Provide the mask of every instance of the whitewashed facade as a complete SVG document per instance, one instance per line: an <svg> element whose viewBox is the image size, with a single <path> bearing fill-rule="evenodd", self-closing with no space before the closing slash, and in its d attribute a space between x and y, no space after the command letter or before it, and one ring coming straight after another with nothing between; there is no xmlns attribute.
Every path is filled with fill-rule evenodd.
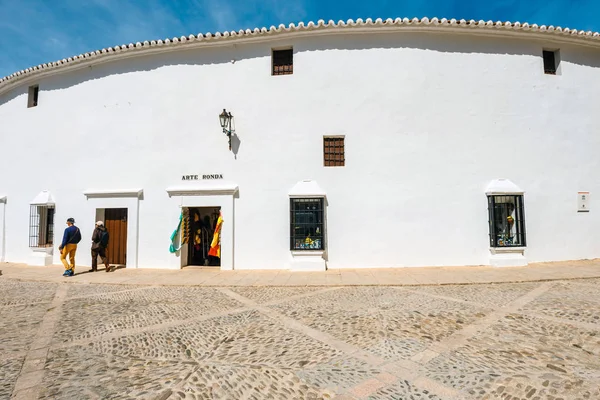
<svg viewBox="0 0 600 400"><path fill-rule="evenodd" d="M597 34L521 24L448 21L424 19L326 24L185 37L167 42L148 42L108 49L28 70L0 80L0 256L3 261L60 265L58 247L67 217L74 217L84 237L78 251L77 265L90 265L89 244L95 221L111 208L127 209L126 267L131 268L180 268L188 263L186 252L169 253L170 236L177 225L182 207L219 207L223 215L221 269L301 269L483 265L522 265L530 262L600 258L600 209L595 200L600 188L600 113L600 41ZM291 198L324 199L324 225L315 236L322 235L323 251L291 248ZM488 202L491 195L518 197L523 213L505 229L512 230L521 222L522 243L490 235ZM48 203L55 208L52 247L31 248L32 206ZM345 166L324 166L324 137L343 138ZM272 76L272 50L293 48L293 74ZM234 114L231 152L218 118L223 108ZM556 74L544 73L543 50L556 52ZM36 107L27 107L33 85L40 85ZM506 222L507 214L494 217Z"/></svg>

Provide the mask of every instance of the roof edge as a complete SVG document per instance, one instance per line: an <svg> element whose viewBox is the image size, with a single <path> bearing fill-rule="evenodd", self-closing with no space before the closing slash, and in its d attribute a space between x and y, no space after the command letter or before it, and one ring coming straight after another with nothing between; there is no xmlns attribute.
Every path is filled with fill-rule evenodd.
<svg viewBox="0 0 600 400"><path fill-rule="evenodd" d="M19 71L7 76L0 78L0 95L31 79L68 71L73 66L85 66L130 57L191 47L223 45L240 41L263 41L284 35L311 34L311 35L354 32L401 31L423 31L465 33L487 36L487 35L550 39L554 41L566 42L595 47L600 47L600 33L567 28L516 22L484 21L429 18L400 18L383 20L379 18L373 21L371 18L333 22L333 20L293 24L258 28L235 31L218 32L177 37L118 45L73 56L60 60L42 64Z"/></svg>

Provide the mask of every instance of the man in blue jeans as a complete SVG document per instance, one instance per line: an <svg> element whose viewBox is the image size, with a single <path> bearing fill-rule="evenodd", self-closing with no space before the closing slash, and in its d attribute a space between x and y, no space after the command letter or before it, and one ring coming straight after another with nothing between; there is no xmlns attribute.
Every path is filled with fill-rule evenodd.
<svg viewBox="0 0 600 400"><path fill-rule="evenodd" d="M77 243L79 243L81 239L81 234L78 228L74 224L75 222L73 218L68 218L67 223L68 227L65 229L62 242L58 249L61 251L61 260L65 268L64 276L74 276L75 260L75 256L77 248ZM66 259L68 255L70 259L70 265Z"/></svg>

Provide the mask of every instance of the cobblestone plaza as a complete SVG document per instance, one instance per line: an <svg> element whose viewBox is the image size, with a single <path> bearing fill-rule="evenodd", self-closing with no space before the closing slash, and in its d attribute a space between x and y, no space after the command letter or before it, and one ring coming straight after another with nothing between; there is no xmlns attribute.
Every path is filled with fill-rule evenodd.
<svg viewBox="0 0 600 400"><path fill-rule="evenodd" d="M0 399L412 399L544 399L600 399L600 278L544 282L429 286L245 287L192 287L31 282L0 277Z"/></svg>

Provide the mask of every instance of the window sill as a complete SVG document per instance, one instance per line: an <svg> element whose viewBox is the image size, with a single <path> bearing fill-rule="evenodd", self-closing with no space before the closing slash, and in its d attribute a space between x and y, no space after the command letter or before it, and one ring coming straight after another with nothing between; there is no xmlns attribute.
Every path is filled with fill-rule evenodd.
<svg viewBox="0 0 600 400"><path fill-rule="evenodd" d="M522 247L517 246L513 247L491 247L489 251L493 254L504 254L519 253L523 253L526 249L526 247Z"/></svg>
<svg viewBox="0 0 600 400"><path fill-rule="evenodd" d="M490 248L490 265L496 267L520 267L527 266L527 260L525 254L526 247L505 247L503 248Z"/></svg>
<svg viewBox="0 0 600 400"><path fill-rule="evenodd" d="M297 256L322 256L325 252L325 250L320 250L309 249L305 250L291 250L291 252L292 256L296 257Z"/></svg>
<svg viewBox="0 0 600 400"><path fill-rule="evenodd" d="M46 247L30 247L31 250L35 253L45 253L49 254L53 253L53 246L50 246Z"/></svg>

